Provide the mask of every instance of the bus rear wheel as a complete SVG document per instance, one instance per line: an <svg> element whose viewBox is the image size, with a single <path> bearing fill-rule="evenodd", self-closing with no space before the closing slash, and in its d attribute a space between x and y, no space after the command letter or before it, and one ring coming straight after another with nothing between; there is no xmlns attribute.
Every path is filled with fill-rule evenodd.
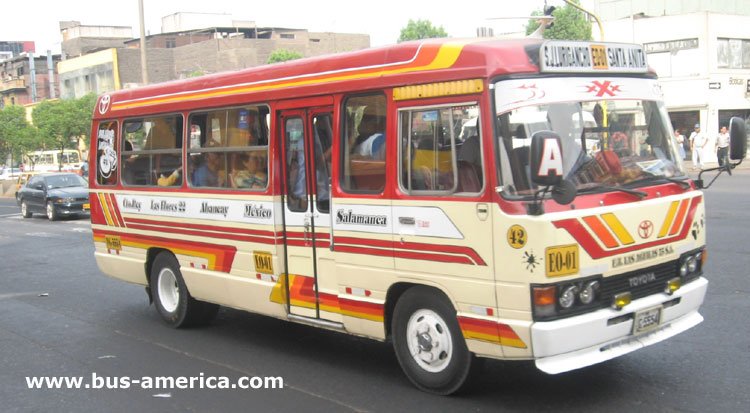
<svg viewBox="0 0 750 413"><path fill-rule="evenodd" d="M215 316L218 310L219 305L199 301L190 296L183 278L179 269L179 264L174 255L168 252L162 252L156 257L152 266L150 277L150 286L153 296L156 309L166 323L175 328L203 325L209 323Z"/></svg>
<svg viewBox="0 0 750 413"><path fill-rule="evenodd" d="M396 304L393 315L392 334L394 349L400 365L408 378L421 390L440 395L447 395L459 391L466 383L470 375L473 356L468 350L457 321L455 310L446 297L434 290L424 287L413 287L405 292Z"/></svg>

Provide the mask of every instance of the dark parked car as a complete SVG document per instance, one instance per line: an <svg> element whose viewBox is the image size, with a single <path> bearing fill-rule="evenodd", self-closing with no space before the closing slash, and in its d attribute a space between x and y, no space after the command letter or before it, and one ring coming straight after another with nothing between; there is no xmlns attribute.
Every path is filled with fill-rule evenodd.
<svg viewBox="0 0 750 413"><path fill-rule="evenodd" d="M17 192L16 199L21 208L21 212L24 218L30 218L33 213L44 213L52 222L62 216L77 214L88 213L90 205L88 184L86 180L74 173L53 173L36 175L30 178L28 182Z"/></svg>

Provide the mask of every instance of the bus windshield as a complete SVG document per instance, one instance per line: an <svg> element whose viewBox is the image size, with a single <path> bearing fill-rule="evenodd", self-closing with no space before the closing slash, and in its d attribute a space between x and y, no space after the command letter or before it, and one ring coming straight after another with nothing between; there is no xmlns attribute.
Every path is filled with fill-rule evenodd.
<svg viewBox="0 0 750 413"><path fill-rule="evenodd" d="M529 160L529 147L533 134L540 131L553 131L561 137L564 178L572 182L580 193L606 191L639 187L686 177L672 134L665 108L659 100L629 99L625 100L586 100L553 102L519 107L497 114L496 136L503 193L508 196L531 196L539 189L530 181Z"/></svg>

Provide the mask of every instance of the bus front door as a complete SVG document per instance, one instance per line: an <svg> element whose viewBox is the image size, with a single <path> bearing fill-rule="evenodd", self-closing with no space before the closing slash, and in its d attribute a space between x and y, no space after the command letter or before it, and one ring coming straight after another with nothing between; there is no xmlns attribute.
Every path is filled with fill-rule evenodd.
<svg viewBox="0 0 750 413"><path fill-rule="evenodd" d="M330 156L333 134L333 110L329 107L282 111L280 119L281 125L283 156L284 233L286 268L287 303L290 314L336 322L343 321L338 306L338 288L335 277L335 268L330 245L331 239Z"/></svg>

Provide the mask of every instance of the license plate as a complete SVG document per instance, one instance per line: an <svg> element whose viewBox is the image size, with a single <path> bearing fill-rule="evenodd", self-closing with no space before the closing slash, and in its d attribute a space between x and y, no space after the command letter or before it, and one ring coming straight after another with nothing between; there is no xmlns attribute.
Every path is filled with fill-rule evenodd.
<svg viewBox="0 0 750 413"><path fill-rule="evenodd" d="M645 332L656 328L660 323L662 310L662 306L649 309L645 310L635 313L633 330L633 334L637 334Z"/></svg>
<svg viewBox="0 0 750 413"><path fill-rule="evenodd" d="M558 277L577 273L579 270L579 252L578 245L574 244L573 245L550 247L545 249L546 263L545 267L547 277Z"/></svg>
<svg viewBox="0 0 750 413"><path fill-rule="evenodd" d="M89 203L85 203L82 208L84 209L82 210L88 210L90 209L90 205Z"/></svg>

